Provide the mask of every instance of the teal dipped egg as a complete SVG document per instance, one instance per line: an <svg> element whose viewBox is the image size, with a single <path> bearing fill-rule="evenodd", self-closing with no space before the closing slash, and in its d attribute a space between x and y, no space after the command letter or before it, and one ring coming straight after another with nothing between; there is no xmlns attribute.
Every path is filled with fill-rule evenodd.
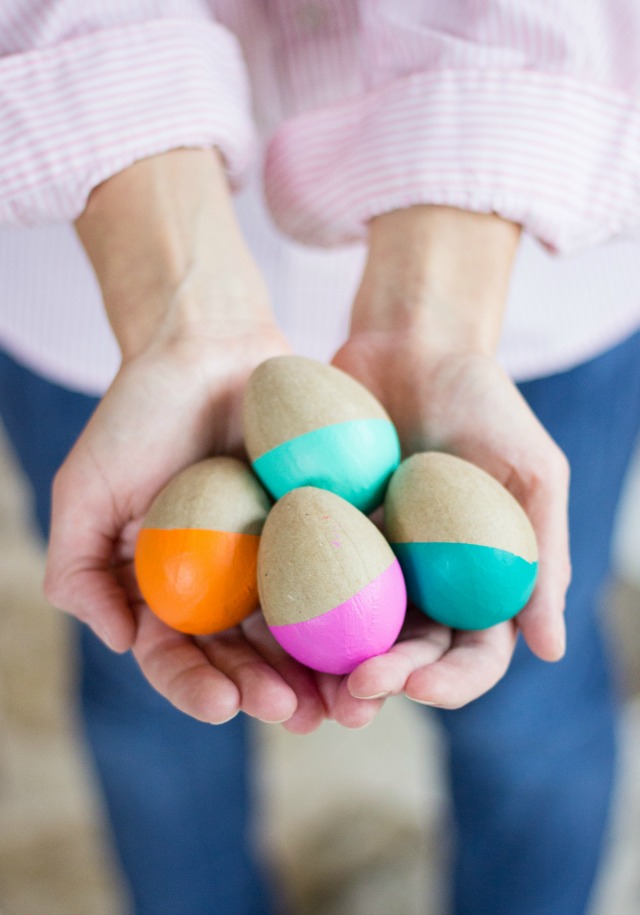
<svg viewBox="0 0 640 915"><path fill-rule="evenodd" d="M306 485L330 491L342 497L364 513L369 513L382 503L389 479L400 463L400 447L395 427L379 401L362 385L346 373L332 366L300 356L280 356L267 360L255 369L246 386L243 407L243 422L246 447L255 472L276 500L291 490Z"/></svg>
<svg viewBox="0 0 640 915"><path fill-rule="evenodd" d="M429 617L452 628L470 630L484 629L513 617L526 605L534 589L538 567L538 550L533 528L521 505L497 480L473 464L448 454L428 452L414 455L402 463L391 479L385 501L385 533L403 569L409 598Z"/></svg>

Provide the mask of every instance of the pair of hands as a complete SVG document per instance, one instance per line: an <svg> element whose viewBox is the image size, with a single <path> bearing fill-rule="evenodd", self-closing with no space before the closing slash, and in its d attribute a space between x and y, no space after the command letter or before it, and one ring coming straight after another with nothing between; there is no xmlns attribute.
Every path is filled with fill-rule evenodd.
<svg viewBox="0 0 640 915"><path fill-rule="evenodd" d="M190 637L172 630L156 618L141 599L132 565L137 533L154 496L176 472L210 454L242 454L241 402L244 385L255 365L290 348L273 321L264 284L238 232L220 162L204 151L180 151L139 163L97 189L76 226L101 283L107 311L123 352L122 367L56 478L45 590L52 603L85 621L114 651L132 650L148 681L175 706L198 719L219 724L242 711L265 722L282 722L291 732L306 733L330 716L347 727L361 727L375 716L386 696L404 693L416 701L448 708L460 707L490 689L508 668L519 628L535 654L552 661L564 651L563 605L569 574L566 508L568 476L565 460L491 355L498 321L494 305L502 296L503 258L510 263L515 234L498 222L429 207L388 216L372 226L369 259L355 304L350 337L333 362L365 384L385 405L397 427L405 454L436 447L476 462L502 482L524 506L537 532L540 550L539 580L532 599L516 620L479 633L454 632L411 610L399 641L384 655L364 662L346 678L314 673L283 654L258 613L233 630L208 637ZM473 297L460 283L468 276Z"/></svg>
<svg viewBox="0 0 640 915"><path fill-rule="evenodd" d="M160 354L144 354L124 365L55 480L53 522L46 585L51 601L85 621L116 651L131 649L149 682L178 708L199 719L219 723L242 711L266 722L283 722L291 732L311 732L327 715L349 727L361 727L374 717L386 696L405 692L411 699L450 708L463 705L489 689L506 672L515 643L517 623L507 622L483 632L453 632L416 612L409 615L400 640L386 655L368 660L346 678L313 673L286 656L269 633L259 613L229 632L196 639L172 630L155 617L141 599L133 568L135 537L151 501L167 480L183 467L211 453L241 452L240 404L242 389L251 371L261 360L288 350L275 326L213 342L185 345ZM444 447L479 463L504 483L523 503L536 527L541 551L540 579L533 599L517 622L532 648L544 658L560 655L559 619L567 572L561 563L564 468L515 389L493 361L475 355L447 357L434 364L408 339L353 336L335 357L335 364L361 380L386 402L406 448Z"/></svg>

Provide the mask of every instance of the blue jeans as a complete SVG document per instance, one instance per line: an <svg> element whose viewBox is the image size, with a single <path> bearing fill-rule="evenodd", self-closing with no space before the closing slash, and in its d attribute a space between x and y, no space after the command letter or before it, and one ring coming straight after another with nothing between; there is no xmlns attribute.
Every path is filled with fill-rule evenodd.
<svg viewBox="0 0 640 915"><path fill-rule="evenodd" d="M607 575L612 524L622 481L635 443L640 415L640 334L611 351L567 373L521 385L522 393L568 456L573 469L570 513L574 575L567 606L568 650L563 662L544 665L520 643L508 674L492 692L461 710L438 713L448 736L450 777L457 842L453 888L456 915L584 915L607 825L615 762L615 707L606 648L597 615L598 594ZM79 627L81 709L87 736L103 786L117 846L139 915L243 915L268 911L268 897L248 841L251 807L247 723L242 716L221 727L206 726L181 715L148 687L130 656L114 656L85 629ZM96 401L46 383L4 356L0 358L0 410L17 453L34 488L36 517L44 534L48 527L50 479L93 409Z"/></svg>
<svg viewBox="0 0 640 915"><path fill-rule="evenodd" d="M620 346L574 370L519 386L524 396L571 461L570 522L573 580L568 593L566 619L568 633L566 658L554 665L541 662L520 642L507 675L490 693L459 711L439 713L449 739L451 788L457 832L454 886L456 915L584 915L605 836L614 775L616 747L616 690L612 684L609 649L600 627L599 600L609 572L611 536L621 485L636 443L640 421L640 334Z"/></svg>
<svg viewBox="0 0 640 915"><path fill-rule="evenodd" d="M104 794L117 851L137 915L267 915L273 911L269 890L252 848L251 822L250 733L247 720L243 715L215 728L180 713L148 685L131 655L114 655L86 627L78 625L80 716ZM0 352L0 413L14 449L32 486L35 518L42 535L48 536L51 480L97 403L96 399L49 384Z"/></svg>

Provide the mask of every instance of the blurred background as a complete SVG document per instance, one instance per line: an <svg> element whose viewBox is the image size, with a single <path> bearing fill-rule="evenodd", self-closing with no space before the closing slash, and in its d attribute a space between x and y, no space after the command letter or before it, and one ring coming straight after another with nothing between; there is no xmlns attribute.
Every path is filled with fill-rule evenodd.
<svg viewBox="0 0 640 915"><path fill-rule="evenodd" d="M280 877L295 915L440 915L444 911L441 873L448 852L446 827L447 799L441 773L439 735L425 714L406 700L389 701L376 722L360 732L349 732L327 723L314 735L298 739L275 727L255 730L260 746L258 780L263 804L258 836ZM49 608L41 595L43 554L30 528L28 502L24 485L2 440L0 442L0 915L124 915L129 909L109 848L106 827L90 769L76 735L71 697L74 674L66 619ZM618 528L615 579L604 603L623 660L620 686L625 705L623 765L610 850L591 915L637 915L640 910L640 535L640 460L631 476Z"/></svg>

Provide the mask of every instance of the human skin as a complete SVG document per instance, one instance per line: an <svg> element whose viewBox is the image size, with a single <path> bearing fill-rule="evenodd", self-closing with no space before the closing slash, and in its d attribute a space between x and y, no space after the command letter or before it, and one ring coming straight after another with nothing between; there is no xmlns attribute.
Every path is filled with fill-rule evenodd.
<svg viewBox="0 0 640 915"><path fill-rule="evenodd" d="M567 509L569 471L565 456L544 430L496 359L511 269L519 238L519 228L493 214L476 214L443 207L419 206L381 216L371 224L368 260L355 302L349 338L333 362L362 381L384 403L397 427L405 454L431 449L447 451L478 464L505 485L525 508L536 532L540 552L539 575L534 594L516 620L479 632L452 632L412 614L409 632L383 657L366 661L347 681L352 695L367 696L405 692L411 699L449 708L463 705L493 685L508 666L518 629L534 653L548 661L559 660L565 650L564 601L570 578ZM444 640L448 646L440 658L420 665L426 639Z"/></svg>
<svg viewBox="0 0 640 915"><path fill-rule="evenodd" d="M177 150L135 164L95 189L75 226L100 281L105 307L123 355L120 370L55 479L45 590L52 603L85 621L114 651L132 650L148 681L178 708L199 719L219 724L242 710L266 722L283 722L292 732L310 732L328 715L349 727L363 726L378 712L385 694L403 691L417 700L455 706L482 694L504 673L513 649L515 627L507 623L485 636L464 637L419 620L399 647L377 661L368 661L347 678L316 675L283 654L258 613L234 630L208 637L192 637L173 631L154 616L142 600L132 570L136 535L154 496L176 472L209 454L242 454L240 403L244 385L255 364L289 349L272 316L265 285L237 227L220 157L209 150ZM369 261L354 308L352 335L335 360L380 394L398 423L405 446L413 448L426 443L426 426L437 431L445 400L456 393L442 382L433 408L428 407L429 390L404 403L404 386L414 377L397 366L412 327L377 326L392 299L372 293L394 277L402 260L387 247L397 228L397 214L387 214L372 224ZM462 432L467 420L462 411L453 431L437 432L443 443L460 440L464 455L476 450L484 466L482 430L475 421L467 443ZM497 319L495 296L476 294L474 319L481 315L482 337ZM416 264L425 261L423 223L412 214L408 223ZM428 347L415 353L416 367L449 377ZM510 404L510 414L520 415L526 437L535 435L523 403ZM371 368L380 358L396 382L381 391L379 368ZM441 336L456 335L455 321L445 319ZM491 412L496 389L488 387L486 407ZM515 244L503 264L507 277ZM464 686L454 682L452 671L462 677Z"/></svg>
<svg viewBox="0 0 640 915"><path fill-rule="evenodd" d="M99 279L107 312L123 355L120 370L54 481L51 534L44 587L52 603L84 620L114 651L132 650L143 672L154 687L180 709L197 718L220 724L241 710L265 721L288 721L292 730L314 729L327 713L311 674L280 652L257 615L236 629L212 638L194 638L175 632L155 617L141 599L132 566L137 532L155 495L176 472L212 453L241 454L240 402L243 386L256 364L289 348L273 320L264 283L238 231L221 162L213 151L178 150L139 162L95 189L75 226Z"/></svg>

